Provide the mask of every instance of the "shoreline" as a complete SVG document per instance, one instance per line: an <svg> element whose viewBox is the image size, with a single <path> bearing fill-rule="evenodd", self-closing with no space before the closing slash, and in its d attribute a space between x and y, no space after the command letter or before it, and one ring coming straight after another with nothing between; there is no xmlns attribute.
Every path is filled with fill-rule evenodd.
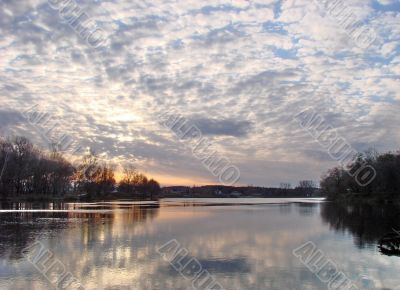
<svg viewBox="0 0 400 290"><path fill-rule="evenodd" d="M0 202L7 203L32 202L33 203L47 202L52 203L77 202L91 202L114 201L128 200L131 201L157 201L161 199L169 199L167 198L176 199L273 199L279 198L283 199L300 198L325 198L326 202L353 204L385 205L400 205L400 199L383 199L375 197L361 197L353 195L349 196L342 195L337 198L331 198L324 196L243 196L239 197L225 196L201 196L163 195L151 197L149 196L134 196L122 194L118 194L114 195L108 195L95 197L91 198L87 196L75 196L53 197L42 195L23 195L16 197L6 197L0 198Z"/></svg>
<svg viewBox="0 0 400 290"><path fill-rule="evenodd" d="M159 196L151 198L152 197L135 197L123 195L111 196L93 197L95 198L84 197L80 197L82 198L72 196L60 197L51 197L40 195L34 196L28 196L12 197L0 198L0 202L8 202L12 203L25 202L87 202L117 201L119 200L142 201L156 201L162 199L172 198L181 199L247 199L273 199L280 198L284 199L301 198L327 198L322 196L250 196L234 197L228 196L224 197L218 196Z"/></svg>

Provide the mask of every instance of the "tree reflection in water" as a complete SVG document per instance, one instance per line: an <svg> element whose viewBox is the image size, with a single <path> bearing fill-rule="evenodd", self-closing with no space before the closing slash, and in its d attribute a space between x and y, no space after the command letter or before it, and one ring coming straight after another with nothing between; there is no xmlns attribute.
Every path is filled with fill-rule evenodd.
<svg viewBox="0 0 400 290"><path fill-rule="evenodd" d="M201 206L188 203L170 202L133 204L129 202L106 202L83 204L49 204L41 208L58 209L66 212L33 212L28 210L38 207L30 204L9 205L7 207L26 212L1 212L0 233L7 238L0 240L2 246L0 256L0 289L10 290L19 289L49 289L48 284L38 271L21 256L21 250L35 240L40 240L87 289L101 289L186 290L191 288L191 282L185 279L160 257L157 248L175 238L188 250L188 258L196 258L226 289L322 289L326 286L293 255L292 251L306 241L314 241L339 268L356 282L360 275L368 275L380 289L394 289L399 282L397 272L400 266L400 259L380 255L376 249L379 239L399 224L398 209L311 203L294 203L276 204L271 204L217 206L215 202ZM366 247L360 251L353 243L352 234L359 247ZM352 233L344 236L340 232Z"/></svg>
<svg viewBox="0 0 400 290"><path fill-rule="evenodd" d="M400 240L400 236L393 231L400 229L400 207L393 205L378 205L356 204L326 203L321 206L321 216L323 221L329 225L332 230L343 232L347 232L353 235L355 244L360 248L370 247L379 245L395 245L399 249L398 244ZM394 251L386 251L381 249L381 253L387 255L397 253Z"/></svg>
<svg viewBox="0 0 400 290"><path fill-rule="evenodd" d="M27 247L36 240L41 240L63 235L75 227L79 227L82 241L84 245L90 245L92 241L99 238L99 231L103 238L105 234L113 235L115 225L121 225L130 226L141 223L153 218L158 214L159 204L140 205L136 204L110 203L85 204L53 203L0 203L0 209L15 210L14 212L2 213L0 225L0 258L7 258L13 260L23 259L22 250ZM37 208L41 210L36 212Z"/></svg>

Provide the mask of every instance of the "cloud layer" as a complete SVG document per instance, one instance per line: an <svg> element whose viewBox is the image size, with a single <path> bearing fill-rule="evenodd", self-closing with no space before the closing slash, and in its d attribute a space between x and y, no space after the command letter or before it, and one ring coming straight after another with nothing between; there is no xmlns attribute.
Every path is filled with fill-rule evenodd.
<svg viewBox="0 0 400 290"><path fill-rule="evenodd" d="M201 183L217 182L173 135L157 123L157 115L172 109L194 121L213 142L215 148L240 168L242 184L277 185L284 181L295 183L300 179L318 179L322 172L335 164L314 140L293 121L293 116L310 106L317 111L358 151L373 147L379 150L399 149L400 55L400 3L394 0L361 0L343 1L347 9L377 35L376 41L367 49L360 48L337 21L318 3L324 1L287 0L247 1L243 0L195 1L98 1L84 0L76 2L106 35L105 44L95 49L79 36L47 2L42 0L4 1L0 2L0 116L1 132L9 134L25 134L45 146L34 128L17 115L35 104L57 121L57 130L72 136L77 143L94 148L112 160L128 160L149 174L161 178L163 183Z"/></svg>

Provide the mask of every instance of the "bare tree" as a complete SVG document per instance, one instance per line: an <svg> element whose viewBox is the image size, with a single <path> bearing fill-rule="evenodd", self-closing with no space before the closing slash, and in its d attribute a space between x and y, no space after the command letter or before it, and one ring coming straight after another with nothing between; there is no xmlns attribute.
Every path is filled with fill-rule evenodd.
<svg viewBox="0 0 400 290"><path fill-rule="evenodd" d="M280 185L280 189L287 190L292 188L291 184L289 183L281 183Z"/></svg>
<svg viewBox="0 0 400 290"><path fill-rule="evenodd" d="M82 162L77 166L74 177L75 189L80 192L84 192L92 196L96 194L96 183L101 173L101 169L99 165L98 158L97 154L93 150L89 150L88 154L82 157Z"/></svg>
<svg viewBox="0 0 400 290"><path fill-rule="evenodd" d="M8 197L9 195L18 196L28 194L34 196L40 195L57 196L62 196L73 190L77 193L88 193L89 197L93 197L110 193L114 190L116 182L115 177L115 167L106 162L100 163L98 156L92 149L82 158L81 163L75 168L71 163L66 160L55 146L51 153L44 152L35 147L29 140L23 137L17 137L13 139L0 139L0 197ZM120 190L133 194L139 194L152 196L158 193L160 186L154 179L149 181L145 175L139 172L130 164L124 169L124 177L120 184Z"/></svg>
<svg viewBox="0 0 400 290"><path fill-rule="evenodd" d="M135 190L135 182L136 176L138 173L136 169L133 165L129 164L124 167L123 173L123 177L119 185L119 191L126 193L133 194L134 194Z"/></svg>
<svg viewBox="0 0 400 290"><path fill-rule="evenodd" d="M298 182L300 183L299 184L296 188L297 193L301 194L302 195L310 196L313 194L316 187L315 183L311 180L302 180Z"/></svg>
<svg viewBox="0 0 400 290"><path fill-rule="evenodd" d="M316 186L315 183L311 180L301 180L299 183L298 188L308 189L312 189L317 187Z"/></svg>

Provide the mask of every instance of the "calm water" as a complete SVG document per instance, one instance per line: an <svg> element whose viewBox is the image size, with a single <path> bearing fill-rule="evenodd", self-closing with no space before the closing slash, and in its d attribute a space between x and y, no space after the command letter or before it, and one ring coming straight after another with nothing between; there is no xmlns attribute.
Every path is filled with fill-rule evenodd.
<svg viewBox="0 0 400 290"><path fill-rule="evenodd" d="M192 199L188 200L171 199L158 202L119 202L79 204L0 204L0 289L56 289L28 259L35 256L35 245L41 245L55 255L50 260L61 262L86 289L178 289L182 290L193 289L191 279L186 279L165 259L156 250L171 240L176 240L188 253L186 257L196 259L224 289L328 289L327 284L321 281L293 254L293 250L310 241L350 279L362 289L400 289L400 258L396 253L382 252L378 246L378 240L395 229L400 229L400 210L392 207L340 206L315 200L243 199L221 200Z"/></svg>

